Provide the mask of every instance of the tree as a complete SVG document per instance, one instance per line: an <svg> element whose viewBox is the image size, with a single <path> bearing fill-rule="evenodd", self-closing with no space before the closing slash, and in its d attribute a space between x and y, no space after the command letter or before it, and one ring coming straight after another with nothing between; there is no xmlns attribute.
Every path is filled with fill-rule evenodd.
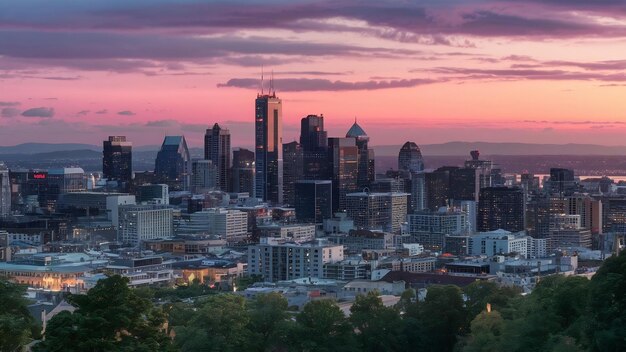
<svg viewBox="0 0 626 352"><path fill-rule="evenodd" d="M424 302L420 306L419 314L420 328L417 332L422 334L422 346L428 351L452 351L456 343L458 336L462 334L465 325L466 313L461 291L459 287L451 285L434 285L429 287Z"/></svg>
<svg viewBox="0 0 626 352"><path fill-rule="evenodd" d="M235 351L248 350L248 343L250 339L250 332L247 328L249 321L249 316L246 310L245 298L230 293L211 296L199 303L200 307L186 325L173 327L176 335L175 343L182 351Z"/></svg>
<svg viewBox="0 0 626 352"><path fill-rule="evenodd" d="M293 323L289 320L289 315L287 312L288 304L287 300L279 293L272 292L268 294L258 294L251 303L249 329L252 335L251 346L258 351L271 351L283 346L287 343L287 336L292 327Z"/></svg>
<svg viewBox="0 0 626 352"><path fill-rule="evenodd" d="M607 259L594 276L589 285L589 327L585 333L590 341L590 347L592 351L626 351L626 251L622 251L620 255Z"/></svg>
<svg viewBox="0 0 626 352"><path fill-rule="evenodd" d="M160 311L154 308L149 300L139 297L128 285L128 279L116 275L101 280L85 295L68 295L68 302L77 308L73 313L63 312L50 319L45 335L46 340L34 346L36 350L44 351L170 351L172 346L169 338L162 327L165 322L165 315Z"/></svg>
<svg viewBox="0 0 626 352"><path fill-rule="evenodd" d="M520 289L516 287L500 286L496 283L490 281L478 280L463 288L463 292L466 298L466 304L468 319L468 323L477 316L477 315L483 311L488 303L492 306L493 310L503 311L508 305L510 301L521 293Z"/></svg>
<svg viewBox="0 0 626 352"><path fill-rule="evenodd" d="M32 335L32 331L35 327L35 323L27 308L28 302L24 297L26 291L26 287L11 282L0 277L0 351L13 351L18 349L29 341Z"/></svg>
<svg viewBox="0 0 626 352"><path fill-rule="evenodd" d="M292 336L291 343L295 350L304 351L326 352L333 351L355 351L357 350L353 334L353 329L336 303L331 300L316 300L310 302L305 305L303 310L296 318L297 325Z"/></svg>
<svg viewBox="0 0 626 352"><path fill-rule="evenodd" d="M486 312L488 311L483 311L475 317L471 324L471 334L466 345L465 345L462 352L497 352L503 350L500 345L501 341L501 335L503 330L504 322L500 314L496 311Z"/></svg>
<svg viewBox="0 0 626 352"><path fill-rule="evenodd" d="M381 299L376 291L372 291L364 295L358 295L350 310L351 314L349 319L357 331L357 337L361 351L402 351L406 350L406 341L403 332L403 323L399 315L399 311L394 308L384 306Z"/></svg>

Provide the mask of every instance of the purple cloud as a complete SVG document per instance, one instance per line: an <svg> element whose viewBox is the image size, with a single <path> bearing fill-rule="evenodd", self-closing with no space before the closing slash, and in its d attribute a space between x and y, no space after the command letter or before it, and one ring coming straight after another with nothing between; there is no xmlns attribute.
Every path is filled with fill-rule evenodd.
<svg viewBox="0 0 626 352"><path fill-rule="evenodd" d="M8 102L0 101L0 106L9 107L16 106L20 105L20 102Z"/></svg>
<svg viewBox="0 0 626 352"><path fill-rule="evenodd" d="M274 79L274 87L279 91L293 92L308 91L340 91L363 90L372 90L396 88L404 88L436 83L441 82L441 80L425 79L417 78L413 79L391 80L375 81L375 80L355 82L338 81L333 81L326 79L292 78ZM218 84L218 87L231 87L251 89L259 89L259 80L252 78L233 78L224 83Z"/></svg>
<svg viewBox="0 0 626 352"><path fill-rule="evenodd" d="M2 108L0 111L0 115L3 117L14 117L20 115L20 110L15 108L9 107L5 108Z"/></svg>
<svg viewBox="0 0 626 352"><path fill-rule="evenodd" d="M127 116L132 116L136 115L135 113L129 110L123 110L125 111L121 111L117 112L118 115Z"/></svg>
<svg viewBox="0 0 626 352"><path fill-rule="evenodd" d="M38 108L34 108L28 109L26 110L21 113L21 116L28 117L32 117L49 118L54 116L54 110L53 108L43 107L36 107Z"/></svg>

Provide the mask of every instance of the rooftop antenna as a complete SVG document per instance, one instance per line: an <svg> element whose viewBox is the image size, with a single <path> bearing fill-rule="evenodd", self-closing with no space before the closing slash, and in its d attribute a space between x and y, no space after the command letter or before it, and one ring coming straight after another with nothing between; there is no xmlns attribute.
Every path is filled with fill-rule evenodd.
<svg viewBox="0 0 626 352"><path fill-rule="evenodd" d="M274 97L275 96L274 81L274 74L272 69L271 73L270 86L270 95L271 93Z"/></svg>
<svg viewBox="0 0 626 352"><path fill-rule="evenodd" d="M264 79L263 64L261 67L261 79L260 83L261 91L261 95L265 94L264 93L264 86L263 88Z"/></svg>

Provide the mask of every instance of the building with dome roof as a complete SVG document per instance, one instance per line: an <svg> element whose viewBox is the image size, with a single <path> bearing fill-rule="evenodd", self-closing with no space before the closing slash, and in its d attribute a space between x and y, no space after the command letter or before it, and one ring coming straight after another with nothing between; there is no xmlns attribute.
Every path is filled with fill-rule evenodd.
<svg viewBox="0 0 626 352"><path fill-rule="evenodd" d="M375 178L375 171L374 150L368 148L369 137L363 129L357 122L355 117L355 121L346 134L346 138L353 138L355 139L358 152L358 170L357 183L358 187L368 187Z"/></svg>

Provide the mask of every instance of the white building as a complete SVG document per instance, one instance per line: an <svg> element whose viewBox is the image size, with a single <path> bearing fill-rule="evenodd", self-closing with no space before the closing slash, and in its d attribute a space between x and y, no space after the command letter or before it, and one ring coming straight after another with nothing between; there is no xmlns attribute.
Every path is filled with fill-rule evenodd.
<svg viewBox="0 0 626 352"><path fill-rule="evenodd" d="M248 234L248 213L241 211L232 209L216 208L211 208L198 212L192 213L189 220L180 224L176 232L182 234L187 234L202 233L220 236L228 241L234 241L245 238Z"/></svg>
<svg viewBox="0 0 626 352"><path fill-rule="evenodd" d="M347 233L354 228L354 221L348 218L346 213L340 213L335 213L333 218L323 220L323 228L325 233L328 234Z"/></svg>
<svg viewBox="0 0 626 352"><path fill-rule="evenodd" d="M133 246L138 246L141 241L149 239L169 238L174 235L173 226L173 209L165 205L122 205L118 207L119 211L118 240L125 244L129 244Z"/></svg>
<svg viewBox="0 0 626 352"><path fill-rule="evenodd" d="M134 195L113 195L106 197L106 205L107 219L111 221L113 226L118 227L119 225L119 205L136 205L136 199Z"/></svg>
<svg viewBox="0 0 626 352"><path fill-rule="evenodd" d="M270 225L261 225L257 227L260 238L272 238L276 240L276 243L297 242L308 242L315 239L316 227L312 224L285 224L283 225L274 224Z"/></svg>
<svg viewBox="0 0 626 352"><path fill-rule="evenodd" d="M516 253L525 258L532 258L545 257L547 252L545 239L535 239L529 236L523 231L515 233L501 229L493 231L477 233L469 237L469 251L471 255L481 255L492 256L502 254Z"/></svg>
<svg viewBox="0 0 626 352"><path fill-rule="evenodd" d="M335 263L344 260L343 245L333 245L319 241L310 243L300 244L289 243L283 244L270 244L263 240L260 244L248 247L248 273L254 275L260 275L267 281L273 281L290 280L307 277L320 278L324 275L324 264L331 263Z"/></svg>

